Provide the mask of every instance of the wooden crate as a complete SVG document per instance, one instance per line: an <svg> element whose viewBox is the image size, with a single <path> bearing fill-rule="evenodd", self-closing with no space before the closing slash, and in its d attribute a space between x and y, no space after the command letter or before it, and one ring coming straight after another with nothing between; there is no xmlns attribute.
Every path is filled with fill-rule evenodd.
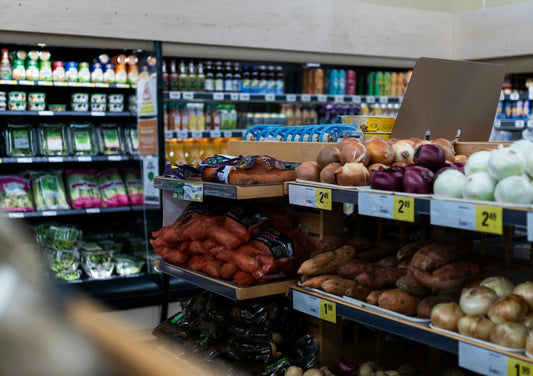
<svg viewBox="0 0 533 376"><path fill-rule="evenodd" d="M474 153L478 151L485 150L492 150L497 149L499 145L503 145L505 147L509 146L513 142L490 142L492 141L485 142L479 141L481 142L459 142L455 144L455 150L457 155L464 155L469 156Z"/></svg>
<svg viewBox="0 0 533 376"><path fill-rule="evenodd" d="M333 145L333 143L289 142L246 141L229 141L228 148L228 153L231 155L268 155L280 160L287 162L295 162L299 163L310 160L315 160L319 151L328 146Z"/></svg>

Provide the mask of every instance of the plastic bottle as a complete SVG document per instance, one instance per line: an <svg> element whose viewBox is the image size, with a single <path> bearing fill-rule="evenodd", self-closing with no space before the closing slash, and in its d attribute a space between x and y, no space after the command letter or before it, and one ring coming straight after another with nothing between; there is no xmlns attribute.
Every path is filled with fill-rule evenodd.
<svg viewBox="0 0 533 376"><path fill-rule="evenodd" d="M181 130L188 130L189 128L189 117L188 112L184 106L182 104L179 108L181 119Z"/></svg>
<svg viewBox="0 0 533 376"><path fill-rule="evenodd" d="M203 103L200 103L196 104L196 111L197 125L197 129L200 131L204 131L206 128L206 121L204 113L204 105Z"/></svg>
<svg viewBox="0 0 533 376"><path fill-rule="evenodd" d="M232 67L231 62L227 62L225 63L224 76L224 90L225 92L229 92L233 91L233 71Z"/></svg>
<svg viewBox="0 0 533 376"><path fill-rule="evenodd" d="M187 90L190 91L196 91L196 81L197 79L195 65L193 62L190 62L188 68L187 86Z"/></svg>
<svg viewBox="0 0 533 376"><path fill-rule="evenodd" d="M335 95L343 95L345 94L346 82L346 72L343 70L339 70L339 81Z"/></svg>
<svg viewBox="0 0 533 376"><path fill-rule="evenodd" d="M206 63L205 74L205 83L204 87L206 92L213 92L214 90L214 75L212 63L211 61L207 61Z"/></svg>
<svg viewBox="0 0 533 376"><path fill-rule="evenodd" d="M218 92L220 92L224 91L224 75L222 66L222 62L218 61L215 64L215 81L214 90Z"/></svg>
<svg viewBox="0 0 533 376"><path fill-rule="evenodd" d="M169 75L167 71L167 62L164 60L162 64L162 71L163 89L165 91L169 91Z"/></svg>
<svg viewBox="0 0 533 376"><path fill-rule="evenodd" d="M170 79L169 85L170 91L177 91L179 90L178 75L176 66L176 62L173 60L170 65L170 72L169 81Z"/></svg>
<svg viewBox="0 0 533 376"><path fill-rule="evenodd" d="M276 84L275 93L278 94L284 94L284 75L282 66L276 66L276 77L275 86Z"/></svg>
<svg viewBox="0 0 533 376"><path fill-rule="evenodd" d="M169 130L173 130L176 128L175 125L175 118L176 104L174 103L168 103L167 120L167 127L164 129Z"/></svg>
<svg viewBox="0 0 533 376"><path fill-rule="evenodd" d="M229 129L229 113L228 109L226 105L220 105L218 107L220 114L220 128L221 130L225 130Z"/></svg>
<svg viewBox="0 0 533 376"><path fill-rule="evenodd" d="M267 88L266 92L270 94L275 94L276 92L276 75L274 66L268 66L267 69L268 73L268 77Z"/></svg>
<svg viewBox="0 0 533 376"><path fill-rule="evenodd" d="M242 78L240 87L240 91L243 93L250 93L250 83L251 85L250 78L250 72L248 64L243 66Z"/></svg>
<svg viewBox="0 0 533 376"><path fill-rule="evenodd" d="M212 109L212 115L213 129L216 130L220 130L221 126L221 117L220 112L218 106L213 106Z"/></svg>
<svg viewBox="0 0 533 376"><path fill-rule="evenodd" d="M252 66L251 68L250 77L250 93L255 93L253 94L259 93L259 74L256 66Z"/></svg>
<svg viewBox="0 0 533 376"><path fill-rule="evenodd" d="M207 104L206 103L205 110L205 129L208 130L212 130L213 128L213 121L211 105Z"/></svg>
<svg viewBox="0 0 533 376"><path fill-rule="evenodd" d="M12 78L12 70L11 65L9 59L9 53L8 49L2 49L2 59L0 63L0 79L7 80L11 80Z"/></svg>
<svg viewBox="0 0 533 376"><path fill-rule="evenodd" d="M188 103L186 106L187 111L188 115L188 120L189 124L188 129L191 131L196 131L198 128L197 115L196 111L196 107L194 103Z"/></svg>
<svg viewBox="0 0 533 376"><path fill-rule="evenodd" d="M301 107L297 105L296 107L295 105L294 116L294 125L303 125L303 115L301 109Z"/></svg>
<svg viewBox="0 0 533 376"><path fill-rule="evenodd" d="M205 91L205 81L206 77L205 77L203 65L202 63L198 63L197 67L196 84L196 91L202 92Z"/></svg>
<svg viewBox="0 0 533 376"><path fill-rule="evenodd" d="M241 90L241 73L240 64L236 61L233 65L233 75L232 90L230 91L236 92L240 92Z"/></svg>
<svg viewBox="0 0 533 376"><path fill-rule="evenodd" d="M268 75L266 70L266 66L262 65L260 66L259 67L259 88L258 93L262 94L266 94L267 93L268 81Z"/></svg>
<svg viewBox="0 0 533 376"><path fill-rule="evenodd" d="M179 65L178 87L178 90L183 91L188 91L188 78L187 69L186 65L184 61L181 61Z"/></svg>
<svg viewBox="0 0 533 376"><path fill-rule="evenodd" d="M295 124L295 118L293 108L293 106L289 105L287 105L285 113L287 120L287 126L294 126Z"/></svg>
<svg viewBox="0 0 533 376"><path fill-rule="evenodd" d="M234 105L230 105L229 108L229 122L228 124L229 128L227 129L236 129L237 127L237 121L238 115L236 109Z"/></svg>

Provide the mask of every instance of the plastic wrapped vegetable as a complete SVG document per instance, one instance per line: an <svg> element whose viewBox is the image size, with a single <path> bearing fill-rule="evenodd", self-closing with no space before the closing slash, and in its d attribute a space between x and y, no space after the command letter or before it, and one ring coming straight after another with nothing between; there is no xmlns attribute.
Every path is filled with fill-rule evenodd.
<svg viewBox="0 0 533 376"><path fill-rule="evenodd" d="M45 248L57 250L76 250L79 246L79 241L81 238L81 232L78 228L71 226L64 226L53 224L40 224L35 230L37 242L43 247Z"/></svg>
<svg viewBox="0 0 533 376"><path fill-rule="evenodd" d="M123 142L120 130L120 126L117 124L102 124L99 128L100 149L101 153L105 155L120 154L124 154L124 149Z"/></svg>
<svg viewBox="0 0 533 376"><path fill-rule="evenodd" d="M81 254L82 268L89 277L97 279L108 278L111 276L115 267L115 263L113 258L114 250L104 250L95 243L83 243L81 250Z"/></svg>
<svg viewBox="0 0 533 376"><path fill-rule="evenodd" d="M45 210L63 210L70 209L66 199L66 195L62 177L59 173L49 172L41 172L33 174L31 181L32 191L36 206L36 210L40 211Z"/></svg>
<svg viewBox="0 0 533 376"><path fill-rule="evenodd" d="M39 127L40 144L41 150L41 154L45 156L53 156L58 155L62 156L68 154L67 139L64 125L60 123L58 124L41 124Z"/></svg>
<svg viewBox="0 0 533 376"><path fill-rule="evenodd" d="M32 198L29 190L30 182L22 176L16 175L11 176L0 176L0 210L7 212L23 212L34 211Z"/></svg>
<svg viewBox="0 0 533 376"><path fill-rule="evenodd" d="M76 123L72 123L69 127L71 147L72 151L74 155L96 155L98 152L96 140L96 136L95 129L93 125L89 123L84 123L80 124Z"/></svg>
<svg viewBox="0 0 533 376"><path fill-rule="evenodd" d="M130 205L143 205L143 196L144 192L143 185L140 174L140 171L135 169L129 168L125 168L123 171L123 176Z"/></svg>
<svg viewBox="0 0 533 376"><path fill-rule="evenodd" d="M12 157L30 157L35 155L34 131L31 124L8 124L5 135L6 145L6 155Z"/></svg>
<svg viewBox="0 0 533 376"><path fill-rule="evenodd" d="M80 255L78 250L57 250L47 249L47 255L50 269L56 272L65 271L73 271L77 269L79 264Z"/></svg>
<svg viewBox="0 0 533 376"><path fill-rule="evenodd" d="M66 170L65 175L66 183L69 195L69 203L74 209L87 208L100 207L102 206L96 173L96 169L91 169L87 170Z"/></svg>
<svg viewBox="0 0 533 376"><path fill-rule="evenodd" d="M124 183L121 176L116 168L111 168L98 172L99 187L103 205L105 207L112 207L128 205L128 197Z"/></svg>
<svg viewBox="0 0 533 376"><path fill-rule="evenodd" d="M137 154L139 153L139 149L138 132L136 126L131 126L133 127L126 127L124 131L125 139L126 144L128 153L131 154Z"/></svg>

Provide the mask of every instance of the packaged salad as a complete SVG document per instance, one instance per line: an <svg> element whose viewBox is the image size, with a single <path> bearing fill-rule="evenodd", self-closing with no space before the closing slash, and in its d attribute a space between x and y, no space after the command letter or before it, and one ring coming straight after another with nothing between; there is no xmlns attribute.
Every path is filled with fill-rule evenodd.
<svg viewBox="0 0 533 376"><path fill-rule="evenodd" d="M73 226L67 226L63 225L46 223L38 225L35 231L37 241L43 248L57 250L61 251L66 250L77 250L79 247L82 234L81 230Z"/></svg>
<svg viewBox="0 0 533 376"><path fill-rule="evenodd" d="M71 123L69 126L69 133L72 153L75 155L95 155L98 153L98 149L96 141L96 134L95 129L93 125L89 123Z"/></svg>
<svg viewBox="0 0 533 376"><path fill-rule="evenodd" d="M0 210L6 212L23 212L34 211L33 202L29 189L30 187L30 181L22 176L16 175L9 176L0 176Z"/></svg>
<svg viewBox="0 0 533 376"><path fill-rule="evenodd" d="M35 151L34 130L32 124L8 124L5 133L5 137L6 143L5 147L7 156L14 157L30 157L36 155Z"/></svg>
<svg viewBox="0 0 533 376"><path fill-rule="evenodd" d="M39 127L39 132L40 146L41 154L45 156L57 156L55 155L63 156L68 154L67 139L66 133L66 129L64 125L60 123L56 124L41 124Z"/></svg>
<svg viewBox="0 0 533 376"><path fill-rule="evenodd" d="M64 184L60 173L48 172L39 172L32 175L31 182L32 191L36 207L36 210L40 211L47 210L65 210L70 208L67 202Z"/></svg>
<svg viewBox="0 0 533 376"><path fill-rule="evenodd" d="M143 205L143 185L141 177L140 171L132 168L126 168L122 170L129 201L130 205Z"/></svg>
<svg viewBox="0 0 533 376"><path fill-rule="evenodd" d="M122 138L121 129L120 125L116 124L102 124L98 129L99 140L100 148L100 152L105 155L123 154L125 150Z"/></svg>
<svg viewBox="0 0 533 376"><path fill-rule="evenodd" d="M102 170L97 173L99 184L100 193L102 200L103 207L112 207L128 205L128 197L124 183L120 174L117 168L109 168L111 169Z"/></svg>
<svg viewBox="0 0 533 376"><path fill-rule="evenodd" d="M124 127L124 133L127 150L129 154L138 154L139 152L139 147L138 134L137 127L135 126Z"/></svg>
<svg viewBox="0 0 533 376"><path fill-rule="evenodd" d="M97 173L95 169L91 169L87 170L65 170L65 177L68 193L68 197L71 207L75 209L101 207L102 205L98 183Z"/></svg>

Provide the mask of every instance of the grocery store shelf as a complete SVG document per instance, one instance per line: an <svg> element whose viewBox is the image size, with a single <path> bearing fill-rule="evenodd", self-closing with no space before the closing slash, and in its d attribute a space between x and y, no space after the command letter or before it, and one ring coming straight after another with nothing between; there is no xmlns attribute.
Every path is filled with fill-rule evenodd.
<svg viewBox="0 0 533 376"><path fill-rule="evenodd" d="M57 210L36 211L30 212L4 212L0 213L0 216L10 218L29 218L52 217L92 214L100 214L124 212L135 212L145 210L154 210L160 208L157 206L152 206L134 205L132 206L122 206L106 208L93 208L79 209Z"/></svg>
<svg viewBox="0 0 533 376"><path fill-rule="evenodd" d="M118 161L122 161L139 160L141 155L107 155L105 156L62 156L40 157L6 157L0 158L0 164L14 164L25 163L29 164L36 163L57 163L80 162L97 162Z"/></svg>
<svg viewBox="0 0 533 376"><path fill-rule="evenodd" d="M244 129L235 129L233 130L221 130L199 131L165 131L165 140L174 139L186 139L191 138L195 139L206 138L242 138L246 130Z"/></svg>
<svg viewBox="0 0 533 376"><path fill-rule="evenodd" d="M499 120L495 120L494 126L496 129L503 130L510 130L519 131L523 130L526 126L529 127L533 127L533 121L523 120L503 120L497 119Z"/></svg>
<svg viewBox="0 0 533 376"><path fill-rule="evenodd" d="M364 103L378 103L382 104L395 103L401 103L402 98L398 97L373 96L325 95L295 94L260 94L238 93L219 92L215 93L197 92L182 92L177 91L173 92L165 92L164 97L165 101L222 101L257 102L269 102L288 103L293 102L332 103L353 103L357 104Z"/></svg>
<svg viewBox="0 0 533 376"><path fill-rule="evenodd" d="M499 99L501 101L514 101L523 100L521 101L528 100L533 100L533 94L525 93L517 93L505 94L501 93Z"/></svg>
<svg viewBox="0 0 533 376"><path fill-rule="evenodd" d="M397 316L379 312L347 302L340 297L336 299L330 295L322 294L315 290L313 291L294 285L288 287L288 297L293 300L294 294L303 294L321 299L321 304L325 301L336 304L336 314L341 317L418 342L436 348L458 355L460 342L468 343L488 350L497 353L524 361L528 363L533 363L533 359L528 358L524 355L499 349L493 346L489 343L485 344L460 338L459 335L450 334L435 330L423 324L414 322Z"/></svg>
<svg viewBox="0 0 533 376"><path fill-rule="evenodd" d="M111 112L89 111L24 111L0 111L0 117L129 117L133 118L137 116L128 112Z"/></svg>
<svg viewBox="0 0 533 376"><path fill-rule="evenodd" d="M76 82L67 82L45 81L23 80L0 80L0 85L21 86L31 86L54 87L65 87L88 88L99 88L122 89L131 89L136 88L136 84L109 83Z"/></svg>
<svg viewBox="0 0 533 376"><path fill-rule="evenodd" d="M158 260L156 266L158 270L171 276L180 278L187 282L233 300L244 300L248 299L275 295L284 294L288 285L294 284L294 279L289 279L268 283L247 286L243 287L230 282L208 276L202 273L174 265L163 260Z"/></svg>
<svg viewBox="0 0 533 376"><path fill-rule="evenodd" d="M154 178L154 187L160 189L173 191L178 183L189 184L197 186L202 186L203 196L207 196L234 199L238 200L243 199L263 198L272 197L280 197L284 196L284 187L282 183L276 184L252 185L231 185L208 182L203 182L200 180L184 180L159 176Z"/></svg>

